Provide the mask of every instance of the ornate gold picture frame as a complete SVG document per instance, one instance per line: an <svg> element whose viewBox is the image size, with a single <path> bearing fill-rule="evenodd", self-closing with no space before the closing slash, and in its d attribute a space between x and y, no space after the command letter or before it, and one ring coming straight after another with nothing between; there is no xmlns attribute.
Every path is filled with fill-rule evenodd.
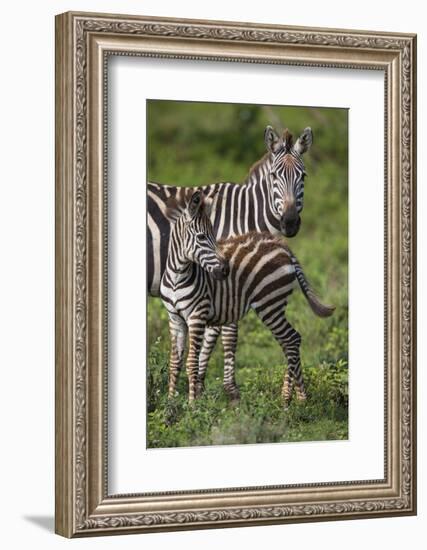
<svg viewBox="0 0 427 550"><path fill-rule="evenodd" d="M416 514L416 186L416 36L408 34L306 28L69 12L56 17L56 510L56 533L68 537L207 528L406 515ZM108 493L107 397L106 278L107 250L106 243L107 59L114 55L246 63L375 70L384 72L385 260L385 375L384 479L341 482L117 495Z"/></svg>

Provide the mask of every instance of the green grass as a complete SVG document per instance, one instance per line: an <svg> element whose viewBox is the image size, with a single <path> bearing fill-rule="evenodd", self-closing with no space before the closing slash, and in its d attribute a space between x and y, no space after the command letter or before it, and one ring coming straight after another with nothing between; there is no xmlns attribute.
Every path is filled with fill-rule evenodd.
<svg viewBox="0 0 427 550"><path fill-rule="evenodd" d="M298 236L287 241L303 266L307 276L323 301L337 306L334 315L328 319L319 319L313 315L301 293L294 292L287 309L287 318L302 335L301 357L308 398L303 405L293 400L288 410L284 410L280 395L285 365L282 352L270 333L252 312L240 323L236 373L241 392L241 401L238 407L231 407L222 389L222 373L223 367L221 345L217 346L208 369L205 395L192 407L188 407L186 374L182 372L178 387L178 396L172 400L167 400L167 370L169 343L166 311L158 298L150 298L148 305L149 360L147 376L148 447L159 447L348 439L348 306L347 111L337 109L289 108L167 102L150 101L147 108L149 147L149 178L159 182L190 186L219 181L243 181L251 164L264 154L263 133L266 124L276 125L279 119L296 134L311 125L314 135L314 145L305 157L307 176L301 229Z"/></svg>

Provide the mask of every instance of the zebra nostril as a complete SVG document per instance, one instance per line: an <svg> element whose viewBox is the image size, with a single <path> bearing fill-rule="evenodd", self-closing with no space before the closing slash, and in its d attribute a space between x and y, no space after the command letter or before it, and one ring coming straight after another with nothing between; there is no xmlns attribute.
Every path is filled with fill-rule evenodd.
<svg viewBox="0 0 427 550"><path fill-rule="evenodd" d="M221 264L216 267L212 271L213 276L218 280L224 280L229 274L229 268L228 263L226 264Z"/></svg>
<svg viewBox="0 0 427 550"><path fill-rule="evenodd" d="M280 226L281 230L286 237L291 237L295 236L298 232L301 223L301 219L299 215L292 215L282 216L280 222Z"/></svg>
<svg viewBox="0 0 427 550"><path fill-rule="evenodd" d="M229 270L230 272L228 264L223 266L221 271L224 277L227 277L229 274Z"/></svg>

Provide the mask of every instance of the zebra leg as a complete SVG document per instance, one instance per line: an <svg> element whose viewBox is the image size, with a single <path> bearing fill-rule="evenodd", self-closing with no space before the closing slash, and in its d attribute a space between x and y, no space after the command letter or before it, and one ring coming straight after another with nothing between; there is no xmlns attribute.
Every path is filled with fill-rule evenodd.
<svg viewBox="0 0 427 550"><path fill-rule="evenodd" d="M259 314L260 318L273 334L276 339L281 346L286 356L288 364L288 369L284 376L284 380L281 393L286 407L289 404L292 394L294 383L296 387L297 398L302 401L306 399L306 396L301 368L300 355L301 336L289 323L284 316L282 310L271 315L267 314Z"/></svg>
<svg viewBox="0 0 427 550"><path fill-rule="evenodd" d="M222 329L218 326L216 327L207 327L205 330L202 348L201 349L199 359L198 374L198 378L196 392L198 397L203 393L204 389L205 378L209 360L217 341L219 335Z"/></svg>
<svg viewBox="0 0 427 550"><path fill-rule="evenodd" d="M295 385L297 400L302 401L306 400L306 395L301 368L300 352L301 338L300 334L284 319L282 336L284 343L284 349L288 362L288 371L285 376L282 390L282 394L286 407L289 403L292 395L293 386Z"/></svg>
<svg viewBox="0 0 427 550"><path fill-rule="evenodd" d="M302 377L300 349L301 345L301 336L287 321L286 323L288 327L288 332L286 336L286 356L288 360L288 370L291 378L294 383L298 401L305 401L307 397L305 390L303 377ZM292 394L282 396L285 398L285 402L288 403L292 395ZM292 385L290 389L292 392Z"/></svg>
<svg viewBox="0 0 427 550"><path fill-rule="evenodd" d="M175 394L178 376L183 364L187 331L187 327L184 321L177 315L170 314L169 321L170 340L171 344L169 366L169 379L168 394L169 398L173 397Z"/></svg>
<svg viewBox="0 0 427 550"><path fill-rule="evenodd" d="M198 371L200 350L202 346L205 329L205 325L199 320L197 320L193 323L189 322L189 350L187 358L186 368L189 386L189 402L192 403L196 397L196 388L198 380Z"/></svg>
<svg viewBox="0 0 427 550"><path fill-rule="evenodd" d="M238 330L238 325L234 323L222 327L222 335L221 335L224 352L224 374L223 385L225 390L232 402L237 403L240 399L240 392L235 380L235 358L237 346Z"/></svg>
<svg viewBox="0 0 427 550"><path fill-rule="evenodd" d="M291 398L294 384L293 379L291 376L289 366L285 373L284 378L281 395L286 405L289 403Z"/></svg>

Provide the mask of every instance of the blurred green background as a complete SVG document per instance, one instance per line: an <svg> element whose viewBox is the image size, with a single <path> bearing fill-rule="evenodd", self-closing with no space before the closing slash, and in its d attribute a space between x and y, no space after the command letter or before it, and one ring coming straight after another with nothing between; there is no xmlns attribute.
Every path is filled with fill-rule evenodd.
<svg viewBox="0 0 427 550"><path fill-rule="evenodd" d="M167 400L167 368L169 345L167 314L159 298L148 298L149 355L147 394L148 420L147 447L158 447L340 439L348 439L348 112L344 109L304 107L287 107L149 100L147 105L148 159L148 179L164 184L195 186L224 181L244 182L250 167L266 152L263 138L265 126L269 124L281 132L288 127L296 140L306 126L312 127L314 139L312 147L304 156L307 175L300 233L288 242L322 301L337 306L334 315L328 319L320 319L314 316L300 292L294 291L285 315L302 336L301 357L308 398L303 405L293 400L288 410L284 411L280 395L284 369L284 355L273 337L252 312L240 323L236 373L241 392L241 401L238 407L231 408L222 389L223 362L221 344L217 347L208 370L205 394L192 409L187 405L187 383L185 371L181 372L178 397Z"/></svg>

